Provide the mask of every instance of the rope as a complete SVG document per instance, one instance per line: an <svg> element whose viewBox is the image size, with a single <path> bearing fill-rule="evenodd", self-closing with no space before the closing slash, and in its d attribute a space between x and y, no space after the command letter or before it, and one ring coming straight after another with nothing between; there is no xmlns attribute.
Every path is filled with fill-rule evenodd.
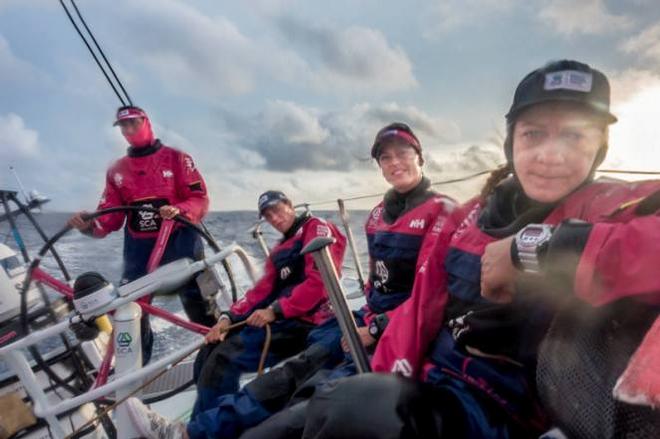
<svg viewBox="0 0 660 439"><path fill-rule="evenodd" d="M98 421L110 411L131 397L132 397L155 381L168 371L177 365L190 355L190 354L183 357L148 380L140 386L125 396L116 401L104 409L94 417L65 437L65 439L74 439L79 432ZM266 337L262 350L259 364L257 372L259 376L263 375L265 363L270 347L272 337L270 324L266 324L265 328L266 332ZM247 321L243 321L230 325L219 333L224 333L245 325Z"/></svg>
<svg viewBox="0 0 660 439"><path fill-rule="evenodd" d="M488 174L492 172L492 170L486 170L458 178L440 181L431 183L431 186L436 186L448 184L465 181L483 175ZM343 201L352 201L371 198L381 197L385 194L381 192L379 193L375 193L350 197L342 198ZM326 200L311 202L306 204L310 206L315 205L319 205L336 203L338 199L333 199L331 200Z"/></svg>
<svg viewBox="0 0 660 439"><path fill-rule="evenodd" d="M490 169L475 173L462 177L434 182L431 183L431 186L438 186L466 181L477 177L491 173L494 170ZM623 174L638 175L660 175L660 171L634 171L607 169L597 170L600 173ZM372 198L381 197L385 194L381 192L379 193L375 193L342 198L340 199L343 201L352 201ZM306 206L332 204L336 203L339 199L327 199L329 200L324 200L305 203Z"/></svg>
<svg viewBox="0 0 660 439"><path fill-rule="evenodd" d="M597 170L597 172L606 173L621 174L642 175L660 175L660 171L635 171L621 170L606 169L602 170Z"/></svg>
<svg viewBox="0 0 660 439"><path fill-rule="evenodd" d="M266 337L259 362L257 374L259 376L263 375L266 359L269 352L272 336L271 332L271 328L269 324L266 324L265 328L266 332Z"/></svg>

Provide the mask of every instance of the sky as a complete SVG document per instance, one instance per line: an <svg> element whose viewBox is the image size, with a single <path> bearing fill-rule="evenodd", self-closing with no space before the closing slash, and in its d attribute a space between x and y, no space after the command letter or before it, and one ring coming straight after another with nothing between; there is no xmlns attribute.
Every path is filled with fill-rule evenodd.
<svg viewBox="0 0 660 439"><path fill-rule="evenodd" d="M388 187L368 154L376 131L390 121L408 122L421 140L426 158L425 174L435 182L490 169L503 161L500 147L506 113L517 83L530 71L552 60L571 58L586 62L607 74L612 84L613 111L621 120L610 130L610 150L604 168L660 171L660 4L655 0L547 0L316 1L260 0L237 2L158 0L77 0L77 4L134 101L147 110L160 140L191 154L208 183L212 210L254 210L258 194L268 189L282 189L296 202L311 202L382 192ZM111 122L119 103L56 0L0 0L0 188L18 187L8 167L13 165L27 190L36 189L53 200L47 209L60 211L93 210L102 191L106 167L125 153L126 142ZM473 180L464 184L443 186L439 189L462 200L474 195L484 180ZM376 202L372 199L349 203L348 208L368 208Z"/></svg>

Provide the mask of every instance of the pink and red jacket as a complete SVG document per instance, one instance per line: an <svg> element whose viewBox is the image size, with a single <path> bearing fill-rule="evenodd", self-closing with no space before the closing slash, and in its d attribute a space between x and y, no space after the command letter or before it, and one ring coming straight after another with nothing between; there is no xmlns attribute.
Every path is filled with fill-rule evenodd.
<svg viewBox="0 0 660 439"><path fill-rule="evenodd" d="M409 299L415 279L421 250L433 226L439 221L443 221L455 207L455 202L450 198L429 192L427 200L403 213L389 224L384 217L384 202L380 202L370 213L365 224L369 256L369 278L365 287L366 305L362 308L365 325L370 326L375 318L379 316L379 332L384 330L388 320L395 312L396 308Z"/></svg>
<svg viewBox="0 0 660 439"><path fill-rule="evenodd" d="M206 185L199 171L188 154L167 146L161 145L158 139L153 145L143 148L129 148L129 154L116 161L107 171L105 189L96 209L104 209L123 205L144 206L158 208L168 204L179 208L182 215L195 223L199 223L208 211L209 201ZM127 215L121 212L100 216L94 221L92 233L96 237L102 237L121 228L128 217L127 231L133 238L156 238L162 220L159 215L149 212L132 212ZM130 154L130 151L137 151L137 154Z"/></svg>
<svg viewBox="0 0 660 439"><path fill-rule="evenodd" d="M660 298L660 280L655 262L660 250L660 181L648 181L632 183L603 179L584 186L567 197L550 211L542 222L558 226L552 239L556 241L573 233L581 235L583 244L577 249L577 265L564 274L572 277L573 294L596 307L626 297L657 304ZM489 307L478 291L480 259L486 245L497 239L482 231L478 222L484 204L476 198L455 211L447 219L441 219L432 231L433 239L427 240L423 248L411 298L395 310L371 360L373 369L380 372L400 372L408 376L420 376L430 348L442 328L451 332L457 341L461 340L461 328L454 324L470 320L470 305L477 311ZM553 244L551 240L547 261L552 261ZM584 220L588 225L564 221L570 219Z"/></svg>
<svg viewBox="0 0 660 439"><path fill-rule="evenodd" d="M341 272L346 244L346 239L334 224L313 216L299 218L283 240L271 252L266 261L263 276L244 296L232 306L228 315L233 322L246 319L253 311L271 306L279 318L290 319L298 319L315 324L321 324L333 315L329 306L327 294L322 281L320 273L316 267L311 254L301 255L301 250L316 237L332 237L337 241L330 246L330 252L337 271Z"/></svg>

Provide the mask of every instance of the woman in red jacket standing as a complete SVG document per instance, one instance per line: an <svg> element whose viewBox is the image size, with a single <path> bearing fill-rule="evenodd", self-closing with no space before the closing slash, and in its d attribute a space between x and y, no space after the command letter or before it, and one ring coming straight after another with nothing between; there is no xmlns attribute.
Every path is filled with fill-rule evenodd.
<svg viewBox="0 0 660 439"><path fill-rule="evenodd" d="M104 191L97 206L97 210L120 206L140 206L159 209L158 215L150 211L118 212L102 216L92 221L85 220L83 212L76 213L68 222L71 226L96 238L102 238L124 226L124 264L121 283L130 282L146 274L148 260L154 247L162 220L181 215L194 223L199 223L208 211L209 201L206 185L192 158L188 154L163 144L155 137L147 114L140 107L128 106L118 108L114 125L118 125L129 146L126 155L115 162L107 171ZM204 251L201 239L193 229L177 226L171 235L161 261L165 263L184 257L199 259ZM206 306L196 283L193 279L180 294L184 309L190 320L211 327L216 320L206 313ZM153 341L148 315L143 314L141 324L144 364L150 360Z"/></svg>

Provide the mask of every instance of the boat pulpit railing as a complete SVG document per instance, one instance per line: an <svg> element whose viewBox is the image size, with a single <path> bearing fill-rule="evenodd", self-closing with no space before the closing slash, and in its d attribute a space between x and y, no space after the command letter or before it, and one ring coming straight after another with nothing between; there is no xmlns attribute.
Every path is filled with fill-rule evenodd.
<svg viewBox="0 0 660 439"><path fill-rule="evenodd" d="M200 261L181 259L157 268L153 272L134 281L116 288L116 297L111 301L95 309L88 315L75 311L70 313L67 318L47 328L31 332L14 343L0 347L0 355L20 379L33 402L33 411L36 416L42 418L48 423L52 433L57 438L65 438L66 434L57 418L60 414L109 395L114 392L123 393L128 389L139 387L142 381L163 369L169 367L198 349L203 343L202 339L174 353L168 355L145 366L120 375L113 380L78 396L53 404L49 402L44 391L40 386L23 350L53 336L61 334L68 330L71 325L92 320L96 317L132 305L139 299L155 293L174 289L186 283L196 274L222 261L232 255L236 255L243 263L249 276L254 280L255 274L247 254L239 245L232 245ZM119 332L113 339L116 352L124 348L127 340L121 338ZM139 326L136 334L131 335L132 340L140 340ZM128 437L121 434L122 425L118 425L119 437Z"/></svg>

